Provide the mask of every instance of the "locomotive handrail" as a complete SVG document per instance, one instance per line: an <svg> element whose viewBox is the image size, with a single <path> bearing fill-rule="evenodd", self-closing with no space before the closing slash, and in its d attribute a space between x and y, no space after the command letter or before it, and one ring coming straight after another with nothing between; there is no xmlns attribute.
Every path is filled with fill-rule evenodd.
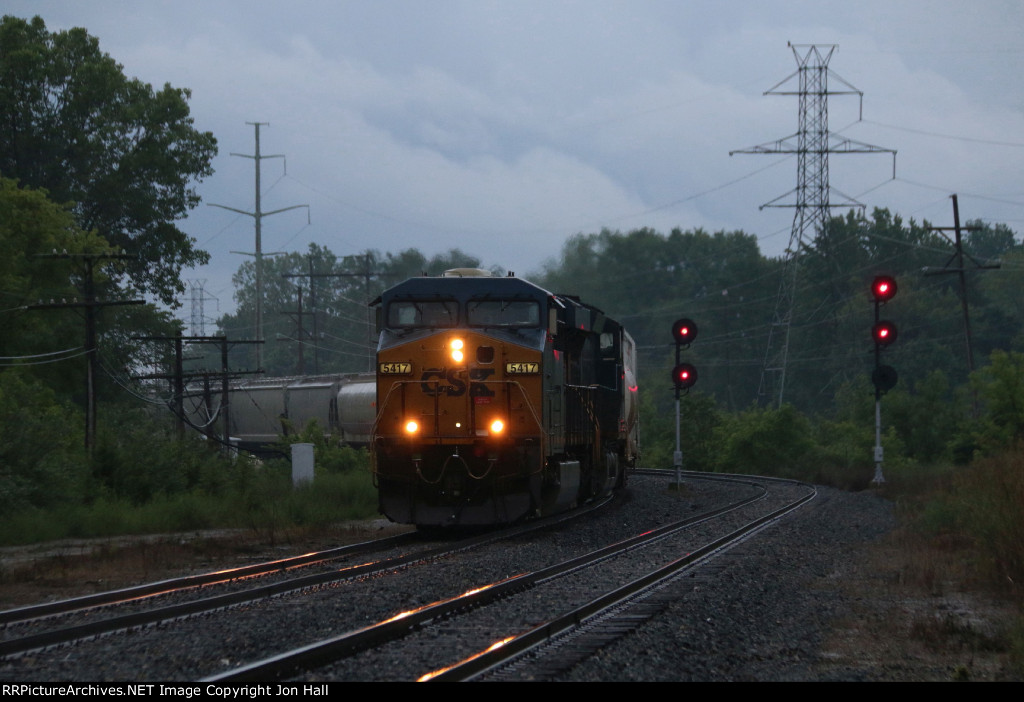
<svg viewBox="0 0 1024 702"><path fill-rule="evenodd" d="M404 380L393 383L386 396L383 403L378 404L377 413L374 422L371 428L369 446L371 471L376 475L377 471L376 467L377 463L375 459L376 455L376 447L377 429L385 407L390 403L391 396Z"/></svg>
<svg viewBox="0 0 1024 702"><path fill-rule="evenodd" d="M592 443L592 464L596 470L601 454L601 433L600 422L595 413L593 407L593 401L589 394L595 390L604 387L599 385L584 386L572 385L567 385L565 387L574 390L578 397L581 405L591 422L594 439ZM581 390L586 390L588 393L585 398Z"/></svg>

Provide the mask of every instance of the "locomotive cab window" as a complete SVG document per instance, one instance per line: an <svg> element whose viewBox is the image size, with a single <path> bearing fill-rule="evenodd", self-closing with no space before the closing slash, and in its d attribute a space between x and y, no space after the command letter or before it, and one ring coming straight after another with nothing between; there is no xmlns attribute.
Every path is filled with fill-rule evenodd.
<svg viewBox="0 0 1024 702"><path fill-rule="evenodd" d="M469 300L467 307L467 321L470 326L487 327L538 327L540 323L540 307L537 301L533 300Z"/></svg>
<svg viewBox="0 0 1024 702"><path fill-rule="evenodd" d="M454 327L458 324L458 304L455 300L439 301L400 301L392 301L388 306L387 319L387 326L392 329Z"/></svg>

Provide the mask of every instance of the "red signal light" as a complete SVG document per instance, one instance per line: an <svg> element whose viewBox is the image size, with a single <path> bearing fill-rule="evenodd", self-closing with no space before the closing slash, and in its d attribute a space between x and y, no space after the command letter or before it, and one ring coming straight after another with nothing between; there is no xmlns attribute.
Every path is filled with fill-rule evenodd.
<svg viewBox="0 0 1024 702"><path fill-rule="evenodd" d="M883 346L887 346L896 341L897 335L896 325L888 321L881 321L872 326L872 336L877 345Z"/></svg>
<svg viewBox="0 0 1024 702"><path fill-rule="evenodd" d="M694 341L698 332L698 328L696 324L693 320L686 318L677 319L673 325L672 332L674 338L677 344L684 345L688 345Z"/></svg>
<svg viewBox="0 0 1024 702"><path fill-rule="evenodd" d="M693 365L686 363L675 365L672 372L673 382L677 389L687 389L693 386L697 381L698 375L697 370Z"/></svg>
<svg viewBox="0 0 1024 702"><path fill-rule="evenodd" d="M872 285L872 295L876 302L885 303L896 295L898 288L895 279L890 276L878 276L874 278Z"/></svg>

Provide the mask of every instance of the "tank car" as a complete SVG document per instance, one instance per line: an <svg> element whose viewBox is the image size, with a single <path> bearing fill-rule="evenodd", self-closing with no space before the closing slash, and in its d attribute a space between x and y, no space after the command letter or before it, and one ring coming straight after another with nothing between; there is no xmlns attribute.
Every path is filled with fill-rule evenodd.
<svg viewBox="0 0 1024 702"><path fill-rule="evenodd" d="M412 278L387 290L376 301L379 334L377 357L377 416L372 433L371 454L381 512L393 521L428 526L500 524L564 511L622 485L638 454L636 360L634 341L618 322L574 297L554 294L516 276L496 277L485 271L458 269L437 277Z"/></svg>
<svg viewBox="0 0 1024 702"><path fill-rule="evenodd" d="M366 446L369 442L376 411L375 375L365 373L350 373L316 376L264 378L235 382L229 387L228 402L224 403L219 392L192 388L188 396L193 400L186 407L186 417L193 426L211 432L217 429L221 413L227 412L229 441L238 448L258 454L267 452L267 447L279 442L282 435L301 432L314 421L326 435L355 446Z"/></svg>

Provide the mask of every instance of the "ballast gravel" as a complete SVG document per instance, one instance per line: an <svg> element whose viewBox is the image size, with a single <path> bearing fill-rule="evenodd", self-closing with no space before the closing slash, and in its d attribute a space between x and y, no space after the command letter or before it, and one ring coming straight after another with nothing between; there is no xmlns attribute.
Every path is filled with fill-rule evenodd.
<svg viewBox="0 0 1024 702"><path fill-rule="evenodd" d="M795 681L884 680L892 676L871 663L835 666L822 659L822 647L836 621L854 616L851 598L841 585L861 547L880 538L894 526L891 504L868 493L850 493L820 487L818 498L807 507L738 546L693 578L681 578L660 595L668 601L661 615L587 659L559 679L567 681Z"/></svg>

